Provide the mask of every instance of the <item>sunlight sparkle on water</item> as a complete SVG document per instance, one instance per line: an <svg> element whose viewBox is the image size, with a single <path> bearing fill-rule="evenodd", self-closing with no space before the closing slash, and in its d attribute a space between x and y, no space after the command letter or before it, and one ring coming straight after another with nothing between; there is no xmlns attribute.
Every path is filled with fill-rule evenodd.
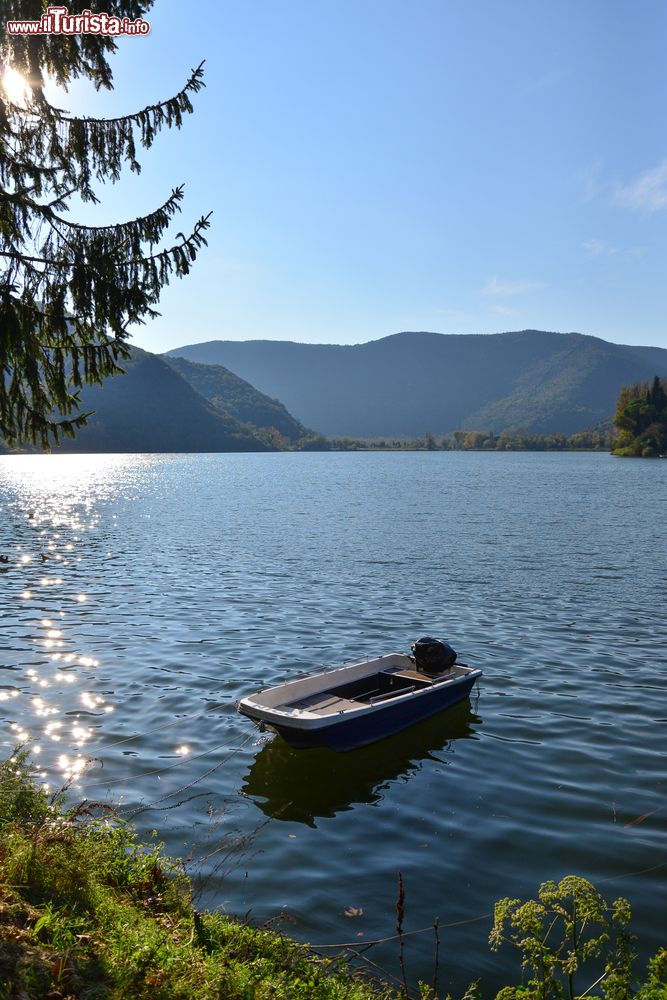
<svg viewBox="0 0 667 1000"><path fill-rule="evenodd" d="M87 691L80 694L80 699L85 706L90 709L100 708L106 712L110 712L114 710L112 705L105 704L105 700L102 696L93 694Z"/></svg>
<svg viewBox="0 0 667 1000"><path fill-rule="evenodd" d="M36 711L36 715L41 716L47 716L60 713L58 709L47 705L41 697L34 697L31 702Z"/></svg>
<svg viewBox="0 0 667 1000"><path fill-rule="evenodd" d="M48 505L48 514L57 508L60 514L59 518L49 517L53 526L61 525L73 530L82 530L81 513L70 509L75 504L86 503L91 497L94 489L107 484L111 486L117 481L119 473L130 467L145 464L146 458L132 455L24 455L17 462L12 456L4 467L18 493L23 494L39 516L47 512L40 508L45 501ZM51 538L58 540L61 536L55 533Z"/></svg>
<svg viewBox="0 0 667 1000"><path fill-rule="evenodd" d="M58 759L58 765L67 779L79 776L85 768L87 762L85 758L78 756L72 759L65 754L61 754Z"/></svg>
<svg viewBox="0 0 667 1000"><path fill-rule="evenodd" d="M62 722L49 722L44 728L44 735L55 742L60 742L61 737L57 730L62 728L63 724Z"/></svg>
<svg viewBox="0 0 667 1000"><path fill-rule="evenodd" d="M57 788L62 772L73 778L83 766L76 753L97 738L101 722L89 728L85 714L108 717L116 707L95 691L96 678L89 675L102 664L94 649L79 646L86 611L98 610L99 593L88 578L88 539L107 524L98 508L134 481L148 461L140 456L60 456L0 456L0 481L3 491L2 513L7 515L2 526L0 552L6 552L16 572L2 579L11 585L3 591L0 615L13 612L22 619L23 630L17 648L6 650L9 668L22 670L23 682L20 686L1 685L0 694L9 746L38 739L44 749L40 758L46 780ZM106 538L101 557L115 554Z"/></svg>

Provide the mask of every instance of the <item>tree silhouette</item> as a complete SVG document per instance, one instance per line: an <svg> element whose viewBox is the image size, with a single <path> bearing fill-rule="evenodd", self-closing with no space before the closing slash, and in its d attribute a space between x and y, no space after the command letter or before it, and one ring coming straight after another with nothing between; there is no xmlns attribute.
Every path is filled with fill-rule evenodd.
<svg viewBox="0 0 667 1000"><path fill-rule="evenodd" d="M178 233L174 244L160 249L158 243L180 205L184 188L176 187L158 209L130 221L98 227L83 225L69 218L69 200L76 194L85 202L97 202L94 184L118 180L125 166L138 173L137 147L149 148L162 128L181 127L184 116L192 111L191 96L203 87L202 65L193 70L184 87L171 99L148 106L135 113L111 119L73 117L47 100L43 87L47 76L65 88L76 78L89 78L97 88L112 89L112 75L107 56L117 48L113 38L105 35L10 35L0 22L0 434L10 444L34 443L46 449L63 434L73 436L88 416L79 412L79 389L86 383L97 383L122 370L117 362L128 355L128 327L154 316L162 287L173 277L187 274L205 240L209 216L200 217L189 235ZM2 0L3 20L39 19L43 10L40 0ZM135 19L146 14L153 0L108 0L103 7L108 14ZM2 73L18 72L30 87L25 100L17 102L2 85ZM68 3L72 15L95 5L85 0Z"/></svg>

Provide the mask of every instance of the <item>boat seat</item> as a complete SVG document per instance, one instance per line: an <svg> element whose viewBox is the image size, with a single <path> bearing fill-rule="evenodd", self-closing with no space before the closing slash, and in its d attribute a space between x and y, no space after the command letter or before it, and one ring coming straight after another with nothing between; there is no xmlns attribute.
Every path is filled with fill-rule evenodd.
<svg viewBox="0 0 667 1000"><path fill-rule="evenodd" d="M359 708L359 703L352 700L340 697L327 692L320 692L288 703L281 707L288 709L298 709L306 711L310 711L324 715L332 715L353 708Z"/></svg>
<svg viewBox="0 0 667 1000"><path fill-rule="evenodd" d="M395 676L411 680L417 680L423 682L436 683L441 680L450 679L457 675L454 667L440 674L432 675L432 676L419 671L406 669L397 671L394 675Z"/></svg>
<svg viewBox="0 0 667 1000"><path fill-rule="evenodd" d="M394 673L394 676L413 681L417 680L423 682L432 680L432 678L416 670L404 669L406 670L400 670Z"/></svg>

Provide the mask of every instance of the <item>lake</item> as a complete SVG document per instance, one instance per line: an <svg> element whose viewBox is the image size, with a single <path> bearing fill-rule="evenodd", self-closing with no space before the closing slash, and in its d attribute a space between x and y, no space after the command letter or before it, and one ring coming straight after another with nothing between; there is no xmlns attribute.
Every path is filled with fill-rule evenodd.
<svg viewBox="0 0 667 1000"><path fill-rule="evenodd" d="M354 947L394 934L397 871L406 883L406 920L406 963L410 979L432 979L433 918L442 922L441 982L458 990L480 975L486 996L504 982L518 982L518 959L509 952L490 953L486 942L496 899L533 896L541 882L575 872L592 880L609 899L623 894L631 901L643 956L665 944L667 728L667 462L613 458L603 454L433 453L238 454L0 457L0 549L11 561L0 564L0 733L5 751L29 738L45 784L56 790L68 776L71 797L117 802L145 833L156 828L170 853L191 857L203 904L264 921L316 946L351 942ZM443 637L484 674L470 701L387 741L347 754L292 750L234 712L240 695L310 670L402 649L425 633ZM397 946L395 940L370 949L371 959L396 973Z"/></svg>

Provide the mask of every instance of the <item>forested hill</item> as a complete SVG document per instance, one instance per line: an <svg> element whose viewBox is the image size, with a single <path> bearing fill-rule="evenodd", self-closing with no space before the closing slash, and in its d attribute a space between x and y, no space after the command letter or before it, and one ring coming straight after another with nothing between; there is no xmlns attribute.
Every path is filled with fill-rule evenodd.
<svg viewBox="0 0 667 1000"><path fill-rule="evenodd" d="M133 348L131 360L121 362L126 374L107 379L102 386L87 387L81 392L82 412L95 411L84 428L78 431L75 440L65 440L53 452L184 452L267 451L269 447L258 438L255 430L222 412L199 394L161 357Z"/></svg>
<svg viewBox="0 0 667 1000"><path fill-rule="evenodd" d="M168 353L194 361L225 366L265 394L278 399L302 422L326 435L362 437L419 436L428 430L437 435L460 429L487 429L496 432L515 427L534 434L575 433L613 416L620 386L651 378L656 372L667 375L667 349L618 345L576 333L564 334L530 330L491 335L447 335L425 332L405 332L360 345L339 346L270 341L214 341L177 348Z"/></svg>
<svg viewBox="0 0 667 1000"><path fill-rule="evenodd" d="M266 431L273 429L292 443L309 434L308 429L291 415L280 401L270 398L257 390L246 381L219 365L200 364L177 357L165 356L164 360L201 395L221 411L241 422Z"/></svg>

